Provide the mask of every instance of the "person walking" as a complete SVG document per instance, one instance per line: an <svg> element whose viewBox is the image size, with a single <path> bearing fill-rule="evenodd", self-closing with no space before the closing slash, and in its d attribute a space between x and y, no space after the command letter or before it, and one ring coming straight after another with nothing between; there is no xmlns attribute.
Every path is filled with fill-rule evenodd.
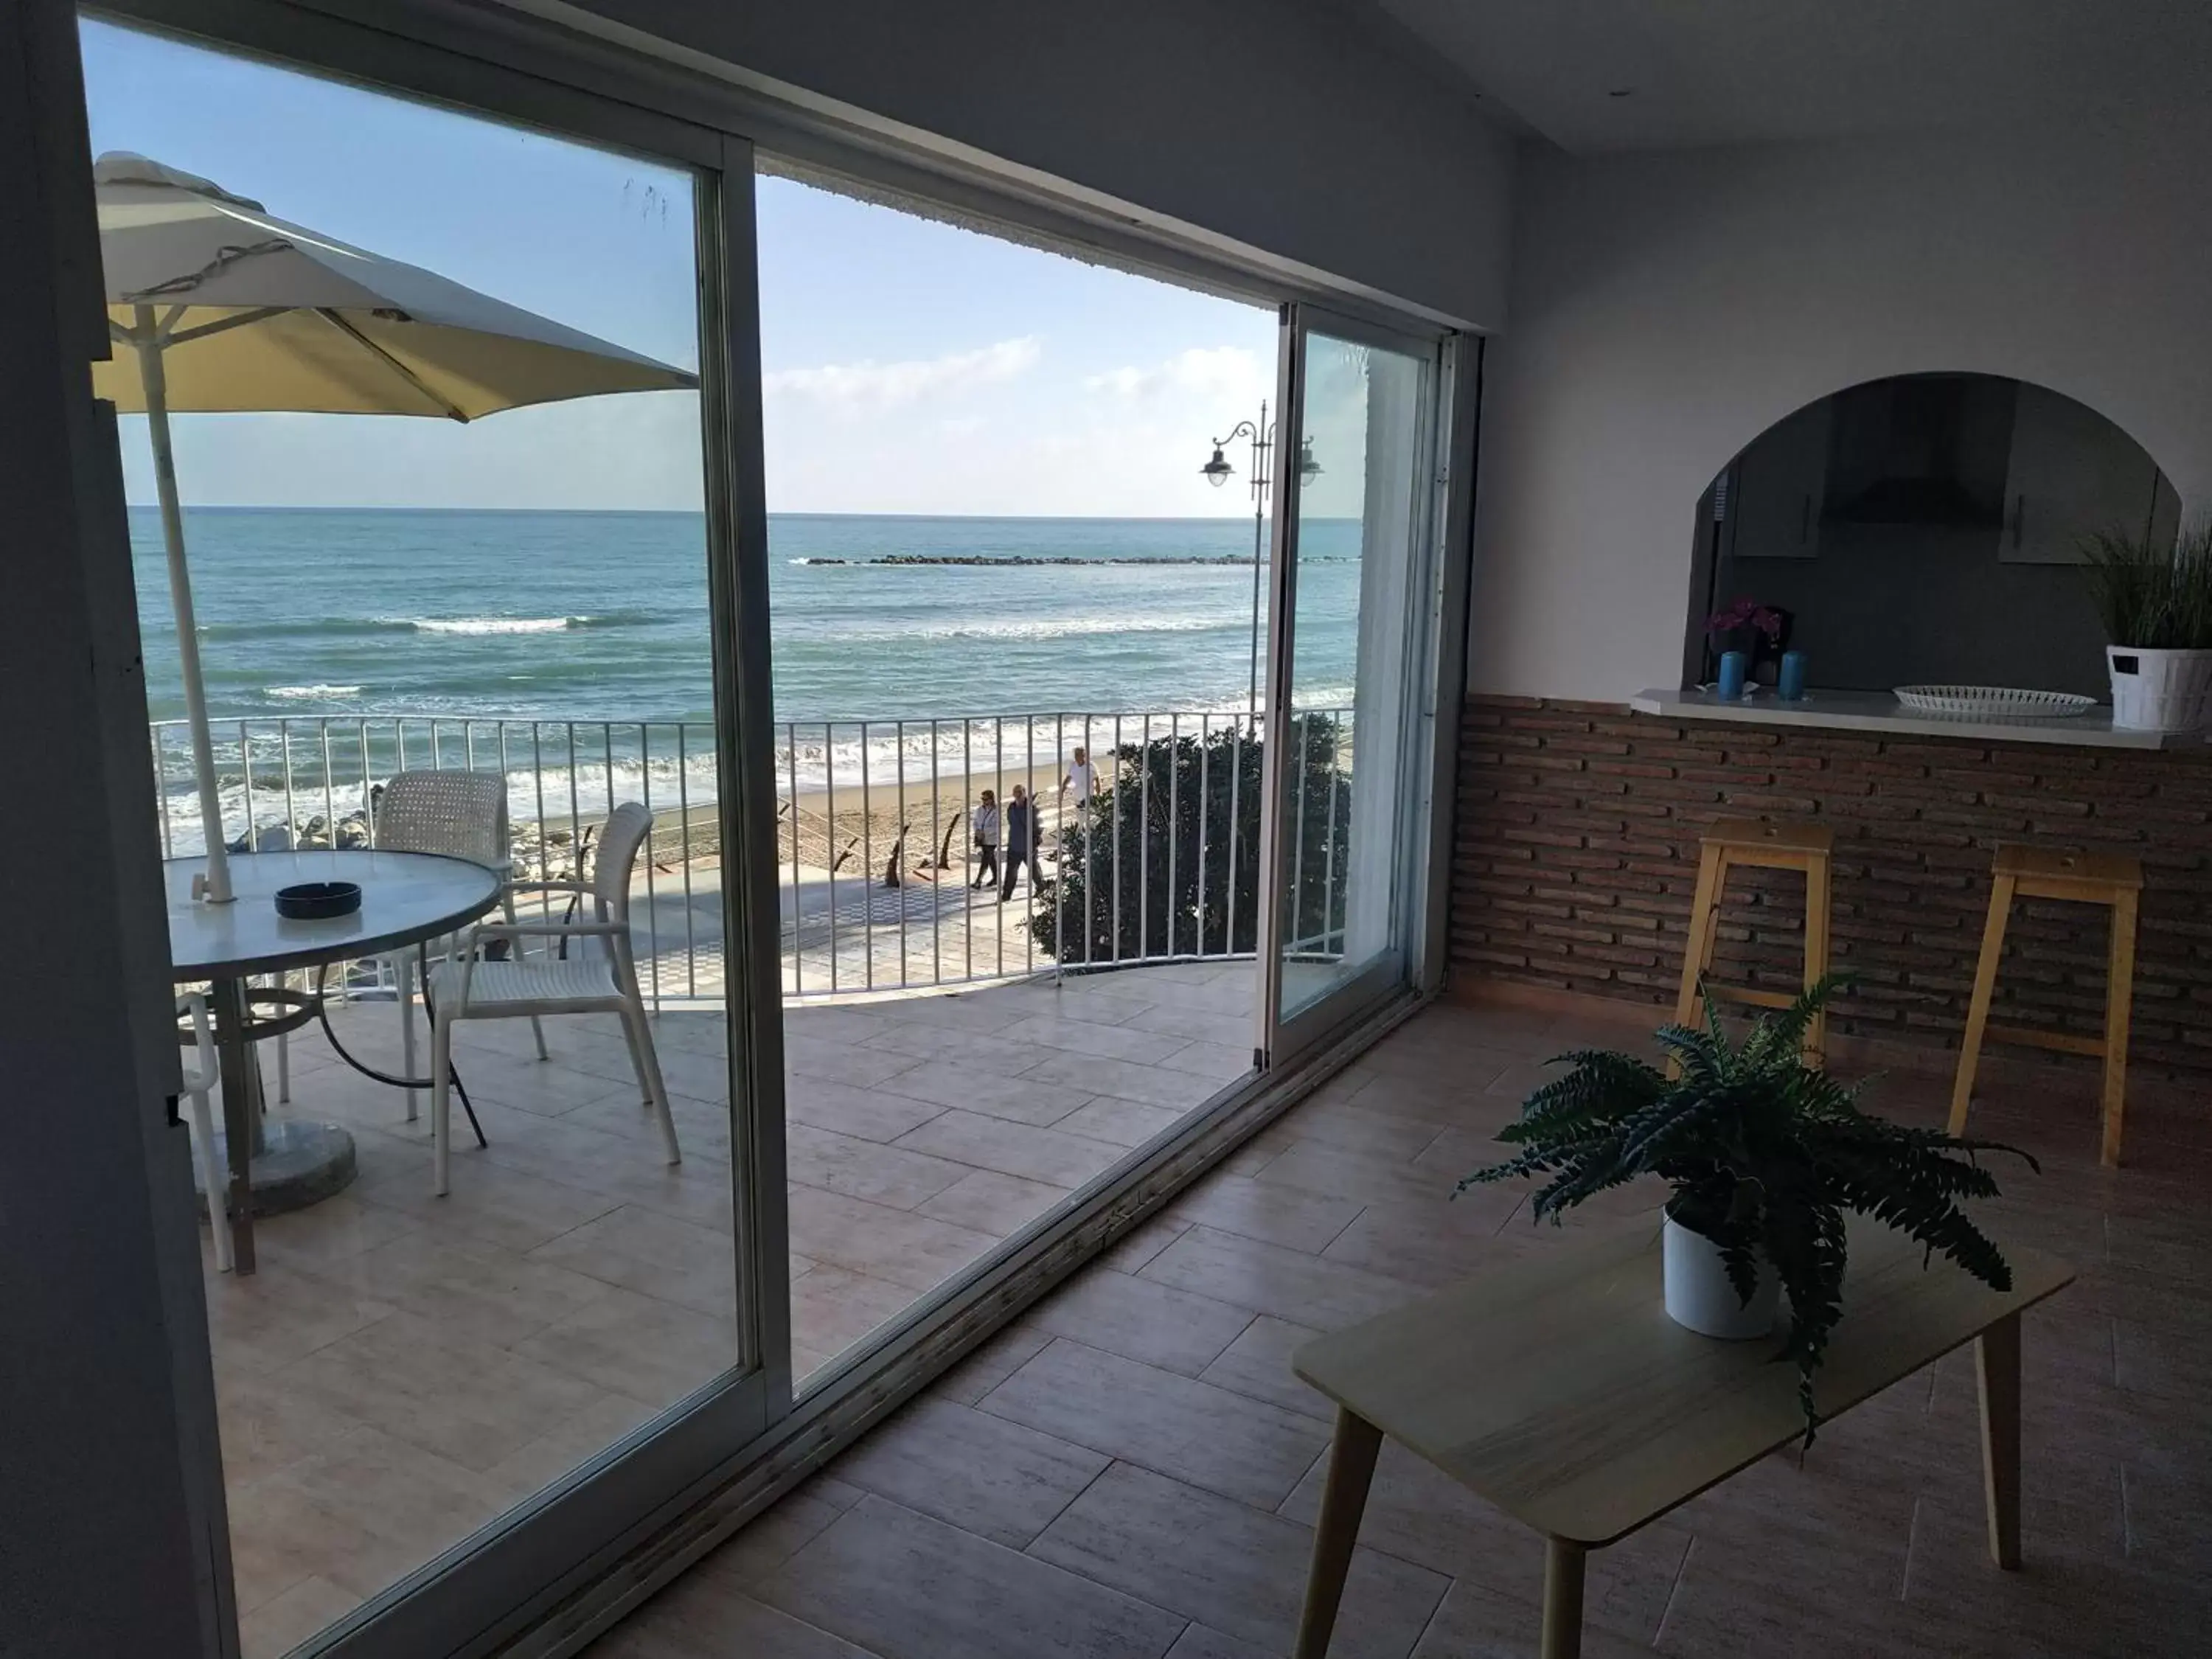
<svg viewBox="0 0 2212 1659"><path fill-rule="evenodd" d="M972 890L995 885L998 879L998 847L1000 826L1000 811L994 792L988 787L981 792L980 800L973 814L974 842L976 851L977 873L969 884Z"/></svg>
<svg viewBox="0 0 2212 1659"><path fill-rule="evenodd" d="M1017 872L1028 866L1030 887L1034 890L1037 829L1035 805L1023 784L1013 785L1005 808L1005 849L1004 871L1000 887L1000 900L1002 903L1012 898Z"/></svg>
<svg viewBox="0 0 2212 1659"><path fill-rule="evenodd" d="M1073 802L1079 812L1090 803L1096 788L1096 773L1085 746L1078 746L1073 749L1068 769L1060 783L1060 793L1064 796L1073 793Z"/></svg>

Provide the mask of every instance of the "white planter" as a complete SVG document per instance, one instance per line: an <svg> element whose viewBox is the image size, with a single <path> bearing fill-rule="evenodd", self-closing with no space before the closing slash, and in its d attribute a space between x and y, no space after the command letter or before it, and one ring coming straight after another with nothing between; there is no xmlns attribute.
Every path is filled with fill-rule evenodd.
<svg viewBox="0 0 2212 1659"><path fill-rule="evenodd" d="M1749 1304L1742 1304L1728 1274L1721 1249L1705 1237L1668 1218L1663 1224L1662 1247L1666 1312L1679 1324L1705 1336L1726 1340L1752 1340L1771 1335L1778 1320L1781 1284L1771 1263L1762 1261L1759 1285Z"/></svg>
<svg viewBox="0 0 2212 1659"><path fill-rule="evenodd" d="M2191 732L2205 725L2212 711L2212 650L2146 648L2113 645L2106 647L2112 695L2113 726L2118 728L2169 732Z"/></svg>

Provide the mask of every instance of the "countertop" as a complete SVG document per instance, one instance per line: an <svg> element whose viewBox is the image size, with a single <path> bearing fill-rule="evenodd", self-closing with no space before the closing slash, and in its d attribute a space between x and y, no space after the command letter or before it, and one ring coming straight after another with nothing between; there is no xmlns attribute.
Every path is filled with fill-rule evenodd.
<svg viewBox="0 0 2212 1659"><path fill-rule="evenodd" d="M1638 712L1671 718L1866 732L1890 735L1914 735L2149 750L2203 748L2208 740L2206 732L2165 732L2113 728L2110 707L2101 705L2078 716L2040 719L1997 719L1941 715L1906 710L1888 693L1813 690L1796 702L1780 702L1769 689L1749 698L1724 702L1711 691L1648 689L1631 699L1631 707Z"/></svg>

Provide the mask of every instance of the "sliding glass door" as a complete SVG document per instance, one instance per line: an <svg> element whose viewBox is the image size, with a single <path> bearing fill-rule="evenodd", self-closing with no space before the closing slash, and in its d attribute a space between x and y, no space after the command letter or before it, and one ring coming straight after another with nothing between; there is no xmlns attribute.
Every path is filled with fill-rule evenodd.
<svg viewBox="0 0 2212 1659"><path fill-rule="evenodd" d="M355 879L379 902L394 860L438 854L490 866L505 931L364 958L312 954L204 975L234 1054L194 1112L204 1207L199 1273L224 1467L221 1514L242 1653L424 1656L487 1646L629 1543L761 1433L790 1401L765 656L738 643L766 626L751 147L743 138L325 20L240 10L243 52L90 19L80 30L112 352L93 381L118 410L160 811L142 830L170 861L171 938L189 878L226 846L240 916L264 909L271 880ZM493 1018L509 997L543 1002L537 1020ZM451 1079L451 1111L433 1109L431 1072ZM626 916L628 960L604 943Z"/></svg>
<svg viewBox="0 0 2212 1659"><path fill-rule="evenodd" d="M1426 793L1422 753L1434 668L1434 593L1440 493L1437 439L1443 348L1303 307L1287 310L1281 347L1282 422L1278 444L1278 497L1267 747L1271 935L1261 948L1267 983L1261 1039L1273 1064L1365 1004L1405 984L1416 896L1412 833Z"/></svg>

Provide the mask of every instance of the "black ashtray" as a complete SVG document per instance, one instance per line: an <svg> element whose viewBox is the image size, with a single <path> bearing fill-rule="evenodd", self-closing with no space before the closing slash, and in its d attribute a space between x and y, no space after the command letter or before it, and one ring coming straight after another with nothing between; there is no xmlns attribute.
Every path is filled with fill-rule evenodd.
<svg viewBox="0 0 2212 1659"><path fill-rule="evenodd" d="M277 914L288 919L307 921L335 918L357 913L362 902L362 890L356 883L340 881L306 883L279 889L273 897Z"/></svg>

